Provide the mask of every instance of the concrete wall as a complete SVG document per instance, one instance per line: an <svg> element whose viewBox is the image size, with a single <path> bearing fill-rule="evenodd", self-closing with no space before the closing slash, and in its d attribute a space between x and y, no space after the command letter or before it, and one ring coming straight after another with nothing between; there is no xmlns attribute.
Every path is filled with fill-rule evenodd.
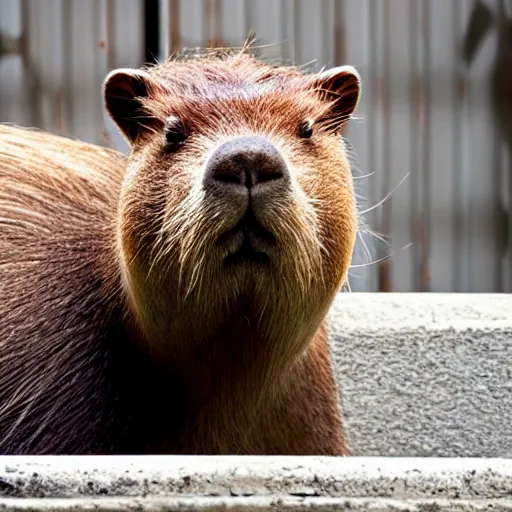
<svg viewBox="0 0 512 512"><path fill-rule="evenodd" d="M444 459L321 458L309 457L40 457L5 457L0 462L0 510L7 512L34 510L57 511L85 510L110 511L164 511L187 510L214 511L232 510L257 511L284 510L332 510L416 512L465 511L484 511L503 512L512 510L512 460Z"/></svg>
<svg viewBox="0 0 512 512"><path fill-rule="evenodd" d="M512 457L512 295L460 294L340 294L331 313L334 364L338 381L343 394L344 414L352 448L355 455Z"/></svg>
<svg viewBox="0 0 512 512"><path fill-rule="evenodd" d="M340 294L332 311L333 358L337 377L343 390L344 416L355 455L379 455L383 457L95 457L0 457L0 512L37 511L161 511L196 510L200 511L341 510L368 512L456 512L512 512L512 295Z"/></svg>

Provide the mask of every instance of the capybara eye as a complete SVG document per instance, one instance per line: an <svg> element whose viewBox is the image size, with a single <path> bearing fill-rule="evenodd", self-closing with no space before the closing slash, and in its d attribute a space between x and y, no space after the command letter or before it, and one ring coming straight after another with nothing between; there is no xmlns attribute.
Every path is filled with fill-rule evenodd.
<svg viewBox="0 0 512 512"><path fill-rule="evenodd" d="M166 143L171 146L179 145L185 142L187 135L185 126L182 120L175 116L170 116L167 120L165 124L164 132L165 138Z"/></svg>
<svg viewBox="0 0 512 512"><path fill-rule="evenodd" d="M304 121L302 122L301 122L298 129L298 133L299 137L304 138L309 138L311 137L313 133L313 129L311 121Z"/></svg>

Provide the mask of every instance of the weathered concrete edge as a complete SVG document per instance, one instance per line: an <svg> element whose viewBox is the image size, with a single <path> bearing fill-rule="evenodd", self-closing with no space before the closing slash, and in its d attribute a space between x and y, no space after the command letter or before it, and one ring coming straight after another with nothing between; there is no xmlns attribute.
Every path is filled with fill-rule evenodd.
<svg viewBox="0 0 512 512"><path fill-rule="evenodd" d="M237 498L294 500L298 498L359 499L386 499L399 502L421 500L461 501L512 500L512 459L335 457L139 456L128 457L56 456L27 457L5 456L0 458L0 501L15 504L34 499L57 500L71 504L73 499L100 503L105 499L155 499L222 498L230 501Z"/></svg>
<svg viewBox="0 0 512 512"><path fill-rule="evenodd" d="M491 294L459 293L359 293L339 293L334 300L329 315L333 335L351 336L363 333L374 333L378 334L404 332L417 333L420 338L427 333L449 331L469 331L476 330L484 332L503 331L508 332L512 331L512 294L496 293Z"/></svg>
<svg viewBox="0 0 512 512"><path fill-rule="evenodd" d="M0 499L0 510L7 512L25 512L29 511L64 512L93 510L97 512L147 511L158 512L169 512L187 510L193 510L205 512L218 512L224 510L248 510L262 512L280 510L319 510L323 511L338 510L350 510L356 512L438 512L442 511L459 512L512 512L512 499L494 500L444 500L440 499L418 500L393 500L382 498L303 498L235 497L227 498L223 497L153 498L138 498L55 499Z"/></svg>

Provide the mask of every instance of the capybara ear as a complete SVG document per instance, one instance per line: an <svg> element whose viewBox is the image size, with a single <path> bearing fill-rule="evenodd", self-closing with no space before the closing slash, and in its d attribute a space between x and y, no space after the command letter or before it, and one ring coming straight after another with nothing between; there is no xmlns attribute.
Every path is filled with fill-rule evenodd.
<svg viewBox="0 0 512 512"><path fill-rule="evenodd" d="M329 102L330 106L325 114L318 121L326 126L330 130L335 132L339 131L355 110L358 104L361 92L361 81L359 73L351 66L346 65L334 68L318 73L313 80L313 88L320 96L324 101Z"/></svg>
<svg viewBox="0 0 512 512"><path fill-rule="evenodd" d="M108 74L104 82L104 98L107 110L114 121L130 143L133 143L143 131L154 129L155 119L142 109L142 100L150 95L153 89L157 89L157 84L149 74L143 70L129 69L115 69Z"/></svg>

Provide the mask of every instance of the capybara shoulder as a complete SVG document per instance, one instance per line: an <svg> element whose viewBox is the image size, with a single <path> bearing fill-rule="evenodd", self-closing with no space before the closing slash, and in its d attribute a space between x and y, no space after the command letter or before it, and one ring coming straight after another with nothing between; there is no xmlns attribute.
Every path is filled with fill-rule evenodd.
<svg viewBox="0 0 512 512"><path fill-rule="evenodd" d="M330 362L325 316L346 277L357 231L351 172L340 133L356 107L360 92L359 75L349 65L313 74L303 74L297 67L268 65L245 53L235 51L183 60L177 58L149 68L115 70L105 79L104 94L107 110L131 146L130 156L39 131L0 126L0 409L0 453L167 453L244 454L348 454Z"/></svg>
<svg viewBox="0 0 512 512"><path fill-rule="evenodd" d="M108 305L101 295L109 267L103 259L107 254L107 244L113 245L111 232L115 224L116 204L126 159L123 155L97 147L39 131L0 125L0 453L63 452L87 453L93 443L106 438L96 401L105 399L102 370L107 356L104 341Z"/></svg>

